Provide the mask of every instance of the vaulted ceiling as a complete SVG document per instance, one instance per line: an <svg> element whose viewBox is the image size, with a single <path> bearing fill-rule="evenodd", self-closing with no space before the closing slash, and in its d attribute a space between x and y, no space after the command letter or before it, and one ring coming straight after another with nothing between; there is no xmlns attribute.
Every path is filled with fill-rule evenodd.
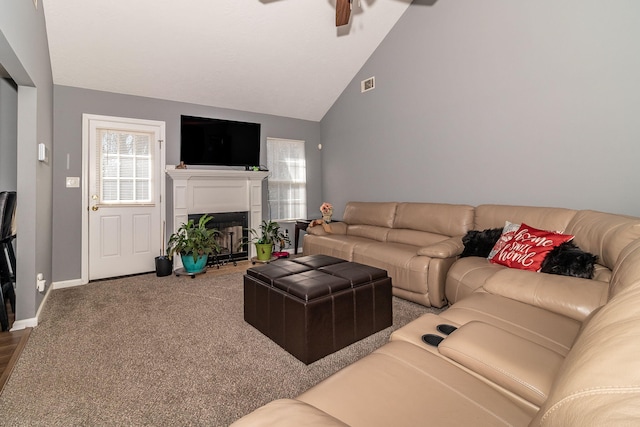
<svg viewBox="0 0 640 427"><path fill-rule="evenodd" d="M353 9L349 25L335 28L335 0L108 0L41 0L44 8L53 74L55 84L199 104L317 121L321 119L408 7L412 0L353 0Z"/></svg>

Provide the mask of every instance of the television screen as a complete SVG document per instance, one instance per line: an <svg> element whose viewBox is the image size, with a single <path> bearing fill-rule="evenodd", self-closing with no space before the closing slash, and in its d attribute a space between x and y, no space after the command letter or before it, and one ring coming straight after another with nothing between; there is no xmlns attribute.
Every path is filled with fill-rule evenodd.
<svg viewBox="0 0 640 427"><path fill-rule="evenodd" d="M260 162L260 124L209 118L192 117L182 115L181 120L181 139L180 160L189 165L241 166L258 166Z"/></svg>

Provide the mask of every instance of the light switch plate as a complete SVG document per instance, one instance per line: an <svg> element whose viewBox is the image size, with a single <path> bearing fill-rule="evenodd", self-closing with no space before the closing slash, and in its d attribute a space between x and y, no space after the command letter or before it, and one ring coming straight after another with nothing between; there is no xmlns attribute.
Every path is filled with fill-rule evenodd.
<svg viewBox="0 0 640 427"><path fill-rule="evenodd" d="M78 188L80 183L80 178L78 177L66 177L66 187L69 188Z"/></svg>

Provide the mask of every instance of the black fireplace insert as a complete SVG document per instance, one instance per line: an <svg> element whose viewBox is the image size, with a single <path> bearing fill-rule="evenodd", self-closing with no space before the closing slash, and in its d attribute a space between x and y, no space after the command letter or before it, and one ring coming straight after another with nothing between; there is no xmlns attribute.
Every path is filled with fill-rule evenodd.
<svg viewBox="0 0 640 427"><path fill-rule="evenodd" d="M248 259L247 245L242 246L241 242L247 239L248 235L248 212L243 212L206 213L214 218L207 223L207 228L217 229L220 233L217 239L220 250L217 254L210 255L206 265L219 267L229 262L236 264L237 261ZM192 214L188 215L188 219L197 222L205 213L201 214Z"/></svg>

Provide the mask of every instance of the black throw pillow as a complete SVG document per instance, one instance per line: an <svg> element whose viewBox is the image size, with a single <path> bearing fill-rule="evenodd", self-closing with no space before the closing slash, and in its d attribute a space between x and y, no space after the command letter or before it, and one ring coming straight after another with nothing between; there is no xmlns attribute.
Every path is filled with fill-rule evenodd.
<svg viewBox="0 0 640 427"><path fill-rule="evenodd" d="M560 244L548 253L542 263L540 271L546 273L570 276L589 279L593 278L597 256L587 252L583 251L571 241Z"/></svg>
<svg viewBox="0 0 640 427"><path fill-rule="evenodd" d="M492 229L487 229L482 231L474 230L468 231L462 239L464 245L464 249L460 257L476 256L485 258L487 257L502 234L503 228L496 228Z"/></svg>

